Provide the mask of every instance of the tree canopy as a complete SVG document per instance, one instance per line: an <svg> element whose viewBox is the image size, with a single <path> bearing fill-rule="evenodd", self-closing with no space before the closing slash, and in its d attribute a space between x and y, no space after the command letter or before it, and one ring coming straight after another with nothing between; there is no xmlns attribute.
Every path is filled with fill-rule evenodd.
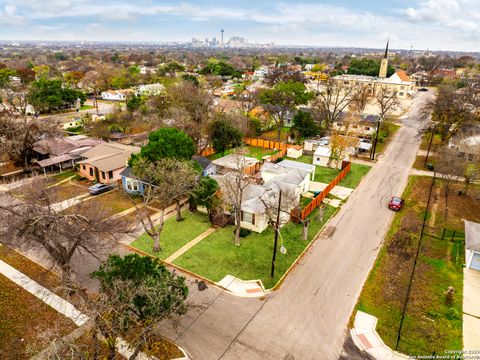
<svg viewBox="0 0 480 360"><path fill-rule="evenodd" d="M139 154L132 155L130 162L130 166L139 157L144 158L152 162L156 161L160 159L167 158L182 160L190 160L195 153L195 148L192 139L182 131L175 128L163 128L150 133L147 145L143 146Z"/></svg>
<svg viewBox="0 0 480 360"><path fill-rule="evenodd" d="M373 76L378 76L380 68L380 62L372 59L352 59L350 65L348 69L348 74L364 75ZM387 72L387 76L390 76L394 74L395 70L392 66L388 66Z"/></svg>
<svg viewBox="0 0 480 360"><path fill-rule="evenodd" d="M299 133L302 138L306 138L316 136L319 132L319 128L313 117L311 113L302 111L300 111L293 117L293 126Z"/></svg>
<svg viewBox="0 0 480 360"><path fill-rule="evenodd" d="M241 131L232 124L228 119L224 118L219 118L210 124L210 128L209 130L211 141L212 146L216 153L219 153L223 154L228 149L240 146L242 143L242 139L243 135Z"/></svg>
<svg viewBox="0 0 480 360"><path fill-rule="evenodd" d="M79 98L82 105L87 98L83 92L68 87L64 87L61 80L57 79L51 79L41 78L32 82L28 94L28 99L35 109L41 112L47 111L66 106L73 106Z"/></svg>

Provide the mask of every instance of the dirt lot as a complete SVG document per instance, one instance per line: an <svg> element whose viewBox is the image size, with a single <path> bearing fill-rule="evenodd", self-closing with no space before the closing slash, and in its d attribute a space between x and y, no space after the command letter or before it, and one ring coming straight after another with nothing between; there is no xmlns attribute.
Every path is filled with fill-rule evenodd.
<svg viewBox="0 0 480 360"><path fill-rule="evenodd" d="M40 351L49 344L51 340L58 336L65 336L76 328L72 321L64 317L53 309L2 275L0 275L0 310L1 314L0 319L0 359L26 359ZM6 246L0 244L0 259L22 272L34 280L48 288L52 289L59 284L58 279L55 275Z"/></svg>

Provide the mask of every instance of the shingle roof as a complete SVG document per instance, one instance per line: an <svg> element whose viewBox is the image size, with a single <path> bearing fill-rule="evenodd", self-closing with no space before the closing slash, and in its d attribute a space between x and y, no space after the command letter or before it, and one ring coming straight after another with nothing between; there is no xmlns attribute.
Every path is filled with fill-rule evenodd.
<svg viewBox="0 0 480 360"><path fill-rule="evenodd" d="M112 171L126 166L128 160L132 154L140 152L140 148L139 147L124 145L116 143L102 143L89 150L81 155L87 159L79 162L81 164L89 164L103 171Z"/></svg>
<svg viewBox="0 0 480 360"><path fill-rule="evenodd" d="M194 160L201 166L203 170L207 169L211 164L212 162L211 160L205 157L201 156L196 156L196 155L191 158Z"/></svg>
<svg viewBox="0 0 480 360"><path fill-rule="evenodd" d="M244 156L236 154L230 154L215 160L211 162L217 166L224 167L226 167L225 168L237 170L239 165L246 166L244 167L249 166L259 162L259 160L255 158L251 157Z"/></svg>

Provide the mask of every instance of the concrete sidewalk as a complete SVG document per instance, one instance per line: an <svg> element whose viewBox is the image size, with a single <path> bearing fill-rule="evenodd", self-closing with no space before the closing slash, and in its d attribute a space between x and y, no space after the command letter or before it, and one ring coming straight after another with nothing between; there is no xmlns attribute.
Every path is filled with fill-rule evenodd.
<svg viewBox="0 0 480 360"><path fill-rule="evenodd" d="M90 319L85 315L79 311L70 303L34 281L6 263L0 260L0 273L48 305L66 317L70 319L78 326L85 324Z"/></svg>
<svg viewBox="0 0 480 360"><path fill-rule="evenodd" d="M366 352L375 359L380 360L394 360L409 359L409 357L403 354L394 351L386 345L376 331L377 319L378 318L358 310L355 316L354 328L350 330L351 337L355 345L362 351Z"/></svg>
<svg viewBox="0 0 480 360"><path fill-rule="evenodd" d="M217 230L216 228L212 227L211 227L201 234L179 249L167 258L165 261L170 263L182 255L190 249L208 236L212 233Z"/></svg>

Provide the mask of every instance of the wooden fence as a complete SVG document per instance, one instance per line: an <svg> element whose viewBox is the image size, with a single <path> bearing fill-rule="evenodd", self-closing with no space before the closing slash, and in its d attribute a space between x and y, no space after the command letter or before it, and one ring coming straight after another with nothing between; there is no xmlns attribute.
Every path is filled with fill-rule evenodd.
<svg viewBox="0 0 480 360"><path fill-rule="evenodd" d="M247 145L269 149L285 150L287 148L287 144L284 142L266 139L258 138L253 138L245 137L243 140Z"/></svg>
<svg viewBox="0 0 480 360"><path fill-rule="evenodd" d="M323 191L312 200L301 212L301 219L303 220L314 210L319 207L322 202L334 187L350 172L351 166L351 162L345 162L342 170Z"/></svg>

